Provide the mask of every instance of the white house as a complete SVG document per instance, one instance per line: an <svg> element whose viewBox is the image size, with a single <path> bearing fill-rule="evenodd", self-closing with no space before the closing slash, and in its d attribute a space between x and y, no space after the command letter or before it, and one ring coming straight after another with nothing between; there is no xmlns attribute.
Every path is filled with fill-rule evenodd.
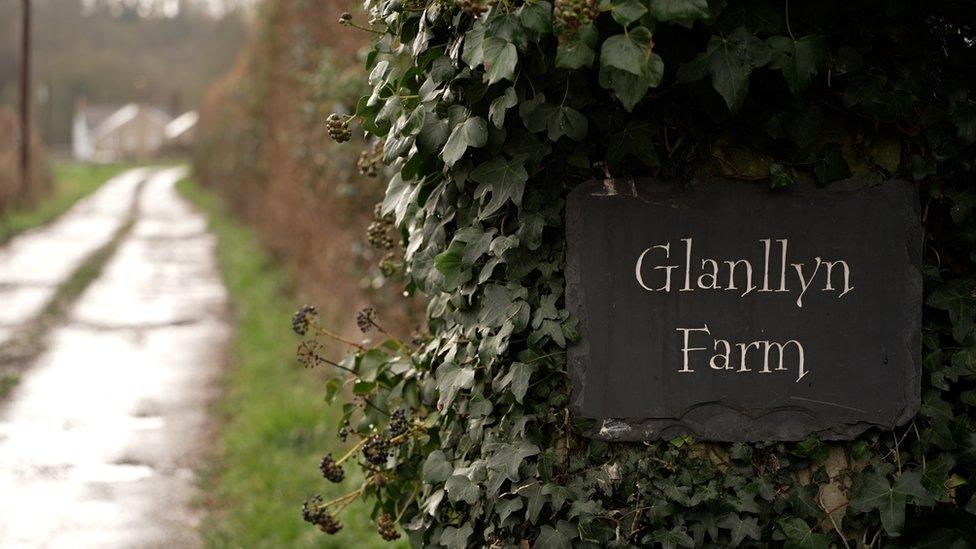
<svg viewBox="0 0 976 549"><path fill-rule="evenodd" d="M163 110L153 106L133 103L121 107L91 106L79 101L73 124L73 155L76 160L87 162L109 162L126 159L145 159L153 157L170 144L185 146L189 145L198 116L195 112L186 113L174 119Z"/></svg>

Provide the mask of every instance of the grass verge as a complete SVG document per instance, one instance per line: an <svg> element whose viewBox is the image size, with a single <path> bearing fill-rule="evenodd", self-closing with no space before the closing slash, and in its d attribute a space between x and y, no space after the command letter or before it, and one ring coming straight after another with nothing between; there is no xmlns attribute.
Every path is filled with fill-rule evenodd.
<svg viewBox="0 0 976 549"><path fill-rule="evenodd" d="M212 547L343 547L392 547L378 536L370 517L370 506L358 500L340 514L344 529L330 537L302 521L300 513L301 502L317 493L329 500L352 491L362 485L362 478L346 467L347 478L341 484L331 484L320 476L317 465L327 447L337 458L341 453L335 431L342 411L324 403L323 373L302 368L293 357L298 341L290 329L290 318L298 305L288 292L290 275L262 250L251 230L226 213L214 194L186 179L177 186L183 195L208 215L210 228L218 237L218 258L234 311L236 327L217 412L220 424L214 465L204 473L208 512L204 527L205 542Z"/></svg>
<svg viewBox="0 0 976 549"><path fill-rule="evenodd" d="M80 199L90 194L112 177L134 166L126 164L91 165L69 162L59 162L54 165L54 187L50 194L41 199L39 203L26 207L16 208L0 216L0 243L6 242L16 234L45 224L53 220L66 211Z"/></svg>

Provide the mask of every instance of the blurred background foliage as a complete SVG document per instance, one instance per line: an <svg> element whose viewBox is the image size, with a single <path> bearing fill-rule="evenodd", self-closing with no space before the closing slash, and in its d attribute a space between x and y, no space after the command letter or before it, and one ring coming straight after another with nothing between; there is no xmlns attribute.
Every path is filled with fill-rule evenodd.
<svg viewBox="0 0 976 549"><path fill-rule="evenodd" d="M374 205L382 199L386 179L368 176L373 163L360 161L364 147L340 146L329 138L324 120L330 112L347 109L364 92L361 51L370 37L340 29L337 21L342 12L355 9L355 2L336 0L265 2L256 9L250 37L230 72L208 91L202 104L197 146L192 163L200 186L221 198L225 215L243 222L269 255L264 268L252 264L251 253L237 251L220 214L213 218L224 248L222 259L237 306L238 333L221 411L224 423L218 445L218 457L207 488L213 513L205 531L211 546L284 547L364 547L382 544L367 505L358 502L348 511L342 537L327 540L301 520L300 502L323 489L317 465L325 448L342 448L335 434L343 410L321 401L324 371L303 369L294 359L296 342L288 333L287 316L301 303L314 303L330 325L351 336L356 330L353 312L367 305L375 307L388 327L409 338L410 318L420 317L416 304L402 298L377 265L385 254L366 245L366 228L374 219ZM268 293L256 289L271 273L280 283L273 303L259 299ZM351 473L343 484L329 486L323 496L335 497L363 478ZM344 354L342 346L323 350L335 359Z"/></svg>
<svg viewBox="0 0 976 549"><path fill-rule="evenodd" d="M54 147L68 145L71 137L71 125L76 102L83 98L90 103L122 104L130 102L153 103L177 112L195 109L212 81L231 68L247 33L247 12L244 1L162 0L127 2L105 0L32 0L34 24L33 46L34 120L41 140ZM20 2L0 2L0 105L15 107L17 103L17 79L20 30Z"/></svg>

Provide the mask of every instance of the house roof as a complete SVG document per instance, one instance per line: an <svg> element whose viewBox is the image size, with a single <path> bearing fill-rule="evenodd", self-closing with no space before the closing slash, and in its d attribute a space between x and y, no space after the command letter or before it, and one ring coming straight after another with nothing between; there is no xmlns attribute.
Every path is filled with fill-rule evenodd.
<svg viewBox="0 0 976 549"><path fill-rule="evenodd" d="M89 131L93 131L110 116L123 107L119 105L96 105L92 106L84 106L80 114L83 114L83 120Z"/></svg>
<svg viewBox="0 0 976 549"><path fill-rule="evenodd" d="M111 133L138 116L140 112L146 113L160 124L165 125L171 121L171 117L163 110L153 106L131 103L120 107L106 105L86 106L82 112L83 119L91 134L96 138L104 136Z"/></svg>
<svg viewBox="0 0 976 549"><path fill-rule="evenodd" d="M197 123L199 119L199 114L195 111L189 111L174 119L165 127L165 136L169 139L176 139L192 129Z"/></svg>

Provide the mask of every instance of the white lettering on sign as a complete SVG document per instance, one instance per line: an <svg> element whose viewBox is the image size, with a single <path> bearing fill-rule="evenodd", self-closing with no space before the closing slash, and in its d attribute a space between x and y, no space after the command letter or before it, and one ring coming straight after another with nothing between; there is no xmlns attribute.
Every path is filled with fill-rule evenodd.
<svg viewBox="0 0 976 549"><path fill-rule="evenodd" d="M730 260L706 258L695 261L693 237L681 238L683 263L671 263L671 242L654 245L643 250L637 257L635 264L635 278L640 287L649 292L671 292L676 281L679 285L678 292L712 291L735 291L741 299L752 293L787 293L797 308L803 308L803 299L811 291L834 292L838 300L854 290L851 265L843 259L825 260L819 256L803 262L790 262L788 238L757 240L762 252L762 261L759 266L744 258ZM706 323L700 327L677 328L681 342L682 362L680 373L695 373L696 357L711 370L718 370L767 374L795 369L797 383L808 374L804 346L794 338L782 343L766 340L736 343L713 336L711 348L696 346L705 343L704 336L712 336ZM705 358L708 351L713 353L710 358ZM680 282L673 280L677 273Z"/></svg>
<svg viewBox="0 0 976 549"><path fill-rule="evenodd" d="M797 377L794 382L798 382L809 373L806 368L804 347L799 341L791 339L783 343L765 340L760 340L749 342L732 343L727 340L713 337L712 348L691 346L692 334L702 333L706 336L712 336L707 324L699 328L677 328L676 331L681 333L682 345L682 368L677 371L681 373L695 373L691 353L698 351L714 352L707 362L709 368L715 370L731 370L739 373L754 372L765 374L789 370L786 357L788 348L794 350L790 354L796 367ZM695 341L703 340L699 335ZM775 361L775 368L771 367Z"/></svg>
<svg viewBox="0 0 976 549"><path fill-rule="evenodd" d="M825 260L820 257L813 258L812 262L794 263L789 262L788 249L788 239L768 239L758 240L763 249L762 269L756 269L750 259L722 260L704 258L696 265L693 259L693 238L681 238L684 248L684 264L658 264L671 259L671 243L659 244L645 249L639 254L635 263L635 277L638 284L647 291L671 292L675 270L679 270L683 274L680 292L691 292L701 290L739 291L742 298L755 291L759 292L788 293L798 292L795 301L796 307L803 308L803 298L812 287L817 287L826 292L837 292L838 299L853 291L851 266L844 260ZM779 262L770 259L773 247L779 247ZM755 279L762 272L762 285L757 287ZM655 264L649 274L646 267L651 263ZM775 290L771 285L771 281L778 284Z"/></svg>

